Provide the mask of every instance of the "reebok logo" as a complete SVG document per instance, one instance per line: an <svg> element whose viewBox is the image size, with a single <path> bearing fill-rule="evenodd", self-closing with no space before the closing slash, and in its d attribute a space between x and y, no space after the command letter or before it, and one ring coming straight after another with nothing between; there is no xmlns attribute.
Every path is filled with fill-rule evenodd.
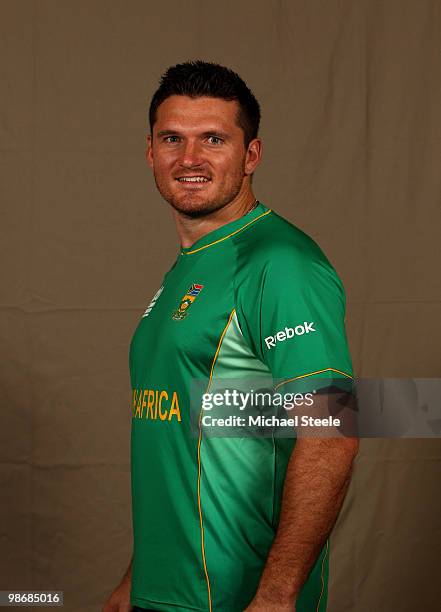
<svg viewBox="0 0 441 612"><path fill-rule="evenodd" d="M298 325L293 328L289 327L285 327L284 330L278 331L275 335L271 336L267 336L265 339L265 343L269 351L273 347L275 347L277 342L282 342L295 336L299 336L313 332L317 331L313 326L315 322L306 322Z"/></svg>

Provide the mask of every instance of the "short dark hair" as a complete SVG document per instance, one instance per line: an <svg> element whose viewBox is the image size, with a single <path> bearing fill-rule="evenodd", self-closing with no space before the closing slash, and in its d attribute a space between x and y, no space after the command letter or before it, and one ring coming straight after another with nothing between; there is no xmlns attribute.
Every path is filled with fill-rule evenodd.
<svg viewBox="0 0 441 612"><path fill-rule="evenodd" d="M196 60L175 65L168 68L161 78L159 86L152 98L149 110L150 131L152 133L158 107L164 100L173 95L181 95L195 98L204 96L224 99L228 101L237 101L240 109L237 118L238 124L244 131L245 148L252 139L257 137L260 120L260 107L258 101L246 84L237 73L226 67L215 63Z"/></svg>

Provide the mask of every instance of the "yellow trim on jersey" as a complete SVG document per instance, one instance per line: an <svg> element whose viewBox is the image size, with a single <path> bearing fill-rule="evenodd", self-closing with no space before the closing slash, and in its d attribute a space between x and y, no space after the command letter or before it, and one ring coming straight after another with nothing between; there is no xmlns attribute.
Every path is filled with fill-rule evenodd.
<svg viewBox="0 0 441 612"><path fill-rule="evenodd" d="M329 371L335 372L341 374L346 377L349 378L353 379L353 376L350 375L345 372L332 368L327 368L322 370L321 370L301 375L285 380L280 383L276 385L274 389L276 390L283 385L293 381L299 379Z"/></svg>
<svg viewBox="0 0 441 612"><path fill-rule="evenodd" d="M270 208L269 210L263 213L240 228L226 236L206 245L200 247L191 251L183 252L181 253L184 255L192 254L200 251L216 244L223 241L240 232L253 223L272 212Z"/></svg>
<svg viewBox="0 0 441 612"><path fill-rule="evenodd" d="M197 457L198 459L198 479L197 488L198 506L201 534L201 545L203 565L207 584L208 594L209 612L212 612L212 605L210 583L206 562L205 553L205 541L203 521L200 492L201 467L200 448L201 447L202 431L201 424L203 411L202 413L202 407L199 418L199 433ZM235 313L235 309L233 309L230 314L228 321L220 337L218 345L212 363L209 380L206 391L207 394L211 386L214 368L224 337Z"/></svg>
<svg viewBox="0 0 441 612"><path fill-rule="evenodd" d="M320 596L317 605L316 612L319 612L319 608L322 598L324 590L324 565L326 557L328 553L329 547L329 540L327 540L325 553L323 556L321 567L321 582L322 584Z"/></svg>

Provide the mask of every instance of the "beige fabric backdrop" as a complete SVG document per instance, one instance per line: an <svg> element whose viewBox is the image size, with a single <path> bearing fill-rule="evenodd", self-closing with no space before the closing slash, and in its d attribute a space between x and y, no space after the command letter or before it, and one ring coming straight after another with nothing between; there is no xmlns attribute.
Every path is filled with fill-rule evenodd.
<svg viewBox="0 0 441 612"><path fill-rule="evenodd" d="M1 217L2 221L0 305L1 373L0 488L0 589L64 589L66 612L95 612L122 573L131 551L129 462L130 398L127 353L132 331L178 251L168 207L160 200L144 162L144 143L147 104L161 73L168 65L194 57L217 61L237 69L259 97L263 112L264 163L255 176L256 196L309 233L320 243L343 278L348 298L348 333L358 376L440 377L441 304L440 253L441 138L441 1L434 0L167 1L129 0L2 0L0 23L1 108L0 113ZM440 594L438 560L441 541L440 441L363 441L350 492L332 539L330 611L335 612L438 610Z"/></svg>

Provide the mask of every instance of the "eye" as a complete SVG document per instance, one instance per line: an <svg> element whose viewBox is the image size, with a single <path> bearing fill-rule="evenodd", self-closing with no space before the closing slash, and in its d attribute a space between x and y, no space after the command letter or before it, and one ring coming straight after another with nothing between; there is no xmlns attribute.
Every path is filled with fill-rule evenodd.
<svg viewBox="0 0 441 612"><path fill-rule="evenodd" d="M167 136L162 140L165 142L170 143L174 143L179 142L179 137L175 135L169 135L171 136Z"/></svg>
<svg viewBox="0 0 441 612"><path fill-rule="evenodd" d="M222 139L220 137L213 135L209 136L208 136L207 140L209 144L218 145L222 143Z"/></svg>

